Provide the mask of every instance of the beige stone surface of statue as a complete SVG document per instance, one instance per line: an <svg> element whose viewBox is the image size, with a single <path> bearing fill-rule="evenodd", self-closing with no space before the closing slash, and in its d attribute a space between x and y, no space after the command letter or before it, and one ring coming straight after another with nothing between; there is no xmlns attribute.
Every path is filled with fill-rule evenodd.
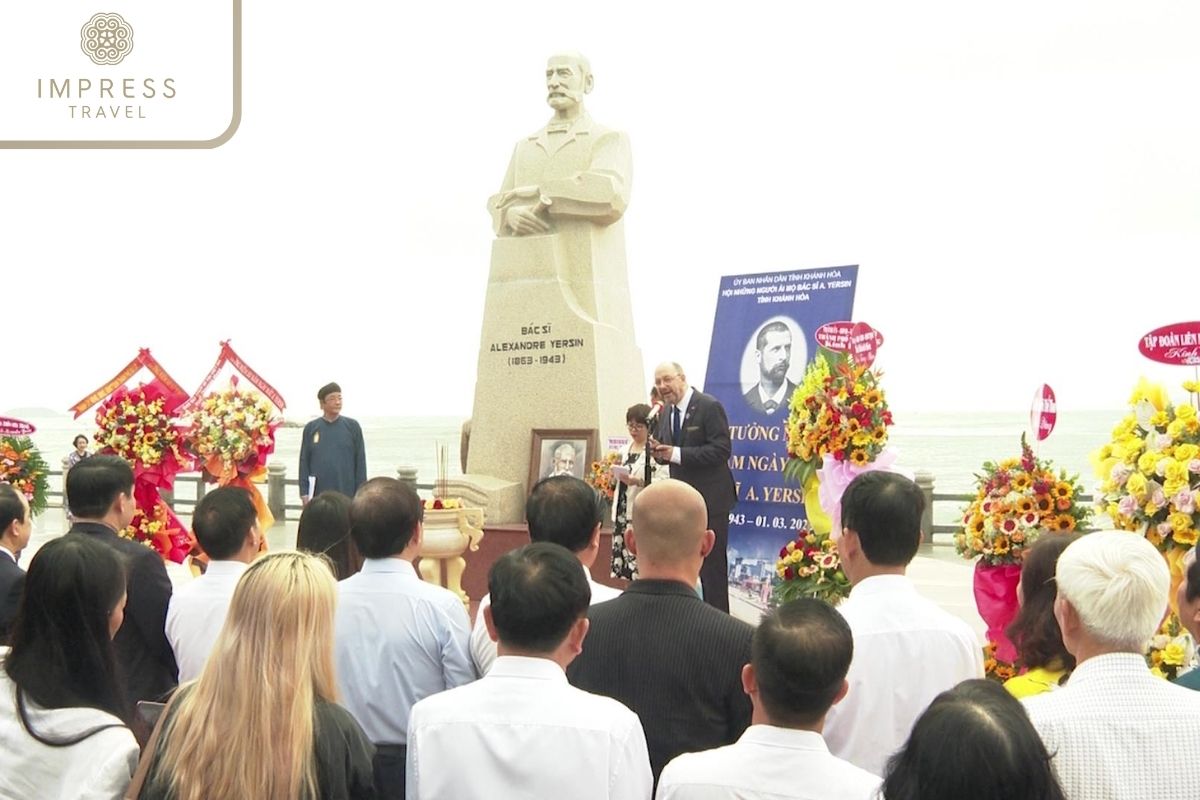
<svg viewBox="0 0 1200 800"><path fill-rule="evenodd" d="M608 226L620 219L629 203L632 165L628 136L595 123L584 109L583 98L595 84L586 60L577 55L558 55L550 58L546 69L547 101L555 115L543 128L516 144L500 192L488 200L495 230L498 236L515 236L551 233L564 220L581 220Z"/></svg>
<svg viewBox="0 0 1200 800"><path fill-rule="evenodd" d="M645 400L643 361L634 338L622 219L631 199L632 161L628 136L592 121L582 102L595 83L588 60L577 53L551 56L545 74L547 102L554 114L541 129L517 142L499 191L488 200L495 238L483 322L467 472L522 484L527 483L531 432L534 428L597 429L601 438L624 433L624 411L631 404Z"/></svg>

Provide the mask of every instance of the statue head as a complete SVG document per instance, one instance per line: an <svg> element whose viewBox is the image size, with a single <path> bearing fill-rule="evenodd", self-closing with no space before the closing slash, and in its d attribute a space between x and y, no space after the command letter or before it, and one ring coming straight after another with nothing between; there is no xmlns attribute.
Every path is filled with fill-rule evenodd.
<svg viewBox="0 0 1200 800"><path fill-rule="evenodd" d="M593 89L593 77L588 59L578 53L569 52L553 55L548 59L546 71L547 93L547 102L557 112L561 114L569 112L582 104L583 96Z"/></svg>

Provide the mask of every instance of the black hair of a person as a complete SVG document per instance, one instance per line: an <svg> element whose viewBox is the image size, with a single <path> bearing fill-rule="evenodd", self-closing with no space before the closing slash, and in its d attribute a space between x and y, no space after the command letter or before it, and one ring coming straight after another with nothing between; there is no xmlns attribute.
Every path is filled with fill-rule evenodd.
<svg viewBox="0 0 1200 800"><path fill-rule="evenodd" d="M348 496L333 490L320 492L303 508L298 525L296 545L297 549L327 556L334 566L335 577L342 580L358 572L362 568L363 559L350 535L351 521L350 511L352 501Z"/></svg>
<svg viewBox="0 0 1200 800"><path fill-rule="evenodd" d="M3 666L17 688L17 704L22 723L34 738L53 747L74 744L106 726L91 729L66 739L51 740L31 728L24 709L27 698L43 708L89 707L108 712L128 724L131 718L109 631L109 617L126 592L126 569L118 552L84 534L67 534L44 544L35 555L28 570L23 595L10 635L10 649Z"/></svg>
<svg viewBox="0 0 1200 800"><path fill-rule="evenodd" d="M501 643L532 653L551 653L559 646L575 623L586 614L590 604L591 590L577 557L561 545L549 542L536 542L506 553L491 566L488 577L492 617Z"/></svg>
<svg viewBox="0 0 1200 800"><path fill-rule="evenodd" d="M366 558L376 559L394 556L402 553L415 536L418 523L423 519L424 509L423 502L413 487L394 478L378 477L369 480L358 489L351 503L351 535L360 553Z"/></svg>
<svg viewBox="0 0 1200 800"><path fill-rule="evenodd" d="M224 486L207 493L196 505L193 515L193 529L197 540L204 552L213 560L227 560L237 554L245 544L247 536L257 520L257 510L248 491L238 486Z"/></svg>
<svg viewBox="0 0 1200 800"><path fill-rule="evenodd" d="M70 510L76 518L99 519L106 515L121 493L132 494L134 482L134 473L128 462L116 455L95 455L80 461L66 473L66 488Z"/></svg>
<svg viewBox="0 0 1200 800"><path fill-rule="evenodd" d="M570 476L553 476L542 479L535 484L526 503L526 517L531 541L556 543L575 553L583 551L590 543L597 524L602 520L603 506L598 492L583 480Z"/></svg>
<svg viewBox="0 0 1200 800"><path fill-rule="evenodd" d="M998 683L974 678L938 695L914 724L907 743L889 760L881 792L884 800L1063 800L1065 796L1051 768L1051 758L1021 703ZM953 757L948 757L947 743L951 743Z"/></svg>
<svg viewBox="0 0 1200 800"><path fill-rule="evenodd" d="M22 498L18 492L10 483L0 483L0 533L6 530L15 521L24 522L28 513L26 504L22 502Z"/></svg>
<svg viewBox="0 0 1200 800"><path fill-rule="evenodd" d="M1191 563L1185 573L1184 579L1185 589L1184 588L1185 596L1188 601L1195 601L1200 595L1200 562L1200 557Z"/></svg>
<svg viewBox="0 0 1200 800"><path fill-rule="evenodd" d="M914 482L900 474L880 470L860 474L847 487L841 500L842 526L856 532L866 558L873 564L883 566L905 566L915 557L921 541L921 519L925 506L924 494Z"/></svg>
<svg viewBox="0 0 1200 800"><path fill-rule="evenodd" d="M1021 569L1021 585L1022 603L1016 616L1005 632L1017 649L1019 665L1029 669L1048 667L1057 664L1069 671L1075 668L1076 658L1066 649L1054 611L1054 604L1057 594L1055 575L1057 561L1067 546L1079 538L1079 533L1043 533L1025 554Z"/></svg>
<svg viewBox="0 0 1200 800"><path fill-rule="evenodd" d="M788 602L765 615L754 633L752 644L752 662L760 700L773 723L790 727L807 727L821 720L829 710L842 687L853 656L853 635L843 616L827 603L813 598L799 598Z"/></svg>
<svg viewBox="0 0 1200 800"><path fill-rule="evenodd" d="M644 403L638 403L629 407L626 412L625 418L627 423L637 423L643 425L648 425L648 418L651 411L651 406Z"/></svg>

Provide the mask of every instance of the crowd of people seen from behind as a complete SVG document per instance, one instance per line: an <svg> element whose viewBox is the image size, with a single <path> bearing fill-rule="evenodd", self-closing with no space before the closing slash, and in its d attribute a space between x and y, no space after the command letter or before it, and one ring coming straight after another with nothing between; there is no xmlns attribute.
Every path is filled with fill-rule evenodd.
<svg viewBox="0 0 1200 800"><path fill-rule="evenodd" d="M0 798L258 798L280 800L509 797L690 800L791 797L838 800L1095 800L1200 798L1200 681L1194 671L1173 684L1151 675L1143 653L1167 610L1170 575L1162 555L1141 536L1116 531L1044 536L1027 554L1020 586L1021 609L1010 630L1023 672L1003 686L983 678L982 650L970 626L922 596L906 573L919 548L924 497L911 480L888 471L865 472L843 494L839 553L853 592L839 607L804 598L771 609L755 628L704 602L695 589L714 540L702 494L684 482L660 477L633 495L622 546L636 559L637 576L622 592L590 577L610 567L600 534L608 512L592 487L572 476L545 477L532 488L526 505L530 542L496 559L473 624L459 596L421 579L413 565L423 538L423 503L412 486L390 478L369 479L350 497L327 491L309 499L300 521L297 550L263 554L255 505L243 489L226 486L207 493L196 506L192 526L210 562L206 573L173 590L158 554L117 534L134 516L133 472L120 458L98 455L79 460L67 474L72 530L42 545L24 573L15 563L31 537L29 504L12 486L0 485L0 738ZM1190 559L1175 601L1188 629L1200 627L1200 565Z"/></svg>

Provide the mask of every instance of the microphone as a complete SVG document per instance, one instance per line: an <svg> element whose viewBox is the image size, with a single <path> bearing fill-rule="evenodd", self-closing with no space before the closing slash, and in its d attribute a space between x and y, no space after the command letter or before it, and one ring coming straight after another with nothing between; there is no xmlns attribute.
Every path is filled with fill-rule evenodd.
<svg viewBox="0 0 1200 800"><path fill-rule="evenodd" d="M654 422L662 409L664 405L659 401L655 401L647 415L647 424Z"/></svg>

